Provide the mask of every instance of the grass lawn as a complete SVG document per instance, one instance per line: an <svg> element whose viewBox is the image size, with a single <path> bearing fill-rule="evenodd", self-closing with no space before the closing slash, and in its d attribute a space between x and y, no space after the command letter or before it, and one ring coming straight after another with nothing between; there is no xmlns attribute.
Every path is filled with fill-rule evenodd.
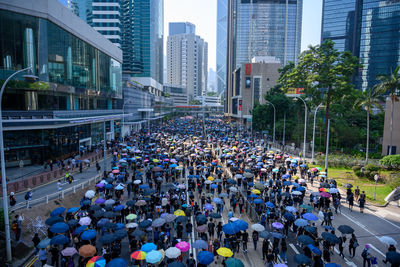
<svg viewBox="0 0 400 267"><path fill-rule="evenodd" d="M378 182L377 186L376 195L376 201L373 199L374 195L375 183L365 178L358 178L354 173L352 169L342 168L334 168L332 167L328 169L328 178L335 179L339 187L346 183L352 184L354 186L353 189L358 185L361 191L365 191L368 201L378 204L385 204L384 198L393 190L389 186L383 183ZM320 167L323 169L325 168L322 166L310 166L313 167ZM382 174L385 175L384 171Z"/></svg>

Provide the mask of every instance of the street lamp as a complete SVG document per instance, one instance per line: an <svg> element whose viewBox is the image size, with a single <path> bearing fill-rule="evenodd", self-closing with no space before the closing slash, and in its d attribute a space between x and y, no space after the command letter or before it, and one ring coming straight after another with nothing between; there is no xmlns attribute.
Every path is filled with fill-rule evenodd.
<svg viewBox="0 0 400 267"><path fill-rule="evenodd" d="M304 162L305 164L305 160L306 144L306 138L307 122L307 105L305 101L303 101L305 100L299 97L295 97L294 100L294 101L298 101L296 100L299 99L304 103L305 109L304 130L304 134L303 151L303 156Z"/></svg>
<svg viewBox="0 0 400 267"><path fill-rule="evenodd" d="M2 189L3 197L3 209L4 215L5 231L6 237L5 239L6 245L7 261L10 262L12 261L12 253L11 248L10 229L9 221L8 206L7 187L6 174L5 159L4 150L3 129L2 110L2 97L7 84L13 77L20 73L28 70L32 70L32 65L30 67L16 71L6 79L1 88L0 93L0 146L1 168ZM29 80L33 80L33 78L37 79L37 77L29 74Z"/></svg>
<svg viewBox="0 0 400 267"><path fill-rule="evenodd" d="M314 159L315 153L314 155L315 143L315 136L316 120L316 115L318 111L319 108L324 107L322 103L320 104L316 107L316 108L314 112L313 131L313 135L312 152L312 158L311 162L314 163Z"/></svg>
<svg viewBox="0 0 400 267"><path fill-rule="evenodd" d="M275 144L275 131L276 115L276 110L275 105L271 102L267 100L266 101L267 103L272 105L272 106L274 110L274 116L273 131L273 144Z"/></svg>

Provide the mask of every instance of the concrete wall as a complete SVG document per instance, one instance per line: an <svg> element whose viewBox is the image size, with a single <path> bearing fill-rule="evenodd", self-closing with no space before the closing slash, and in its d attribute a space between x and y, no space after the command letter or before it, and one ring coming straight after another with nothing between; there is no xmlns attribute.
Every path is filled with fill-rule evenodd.
<svg viewBox="0 0 400 267"><path fill-rule="evenodd" d="M400 101L395 101L394 103L393 114L393 120L392 143L392 152L395 146L396 147L395 152L395 154L400 154ZM382 148L382 155L388 155L389 148L388 148L390 144L390 126L392 110L392 103L390 98L386 102L385 118L384 127L383 141Z"/></svg>

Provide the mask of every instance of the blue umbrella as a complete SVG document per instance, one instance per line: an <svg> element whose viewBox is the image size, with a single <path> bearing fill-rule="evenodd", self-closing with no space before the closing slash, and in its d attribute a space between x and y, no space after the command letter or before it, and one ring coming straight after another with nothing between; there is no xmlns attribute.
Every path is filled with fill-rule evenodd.
<svg viewBox="0 0 400 267"><path fill-rule="evenodd" d="M233 179L227 179L227 183L232 184L236 184L236 181Z"/></svg>
<svg viewBox="0 0 400 267"><path fill-rule="evenodd" d="M116 258L112 260L108 263L107 263L106 267L127 267L128 265L128 264L125 259L120 258Z"/></svg>
<svg viewBox="0 0 400 267"><path fill-rule="evenodd" d="M116 238L118 240L120 240L127 236L127 232L125 230L121 229L114 232L115 239Z"/></svg>
<svg viewBox="0 0 400 267"><path fill-rule="evenodd" d="M339 238L333 234L328 232L323 232L321 235L323 239L332 244L339 244L340 242Z"/></svg>
<svg viewBox="0 0 400 267"><path fill-rule="evenodd" d="M267 231L261 231L263 232L259 232L259 237L262 238L267 239L272 235Z"/></svg>
<svg viewBox="0 0 400 267"><path fill-rule="evenodd" d="M53 245L62 245L66 244L70 242L70 239L63 235L57 235L51 239L50 244Z"/></svg>
<svg viewBox="0 0 400 267"><path fill-rule="evenodd" d="M219 197L223 198L221 197L228 197L228 194L226 193L220 193L219 196Z"/></svg>
<svg viewBox="0 0 400 267"><path fill-rule="evenodd" d="M289 181L288 181L284 181L283 184L283 186L289 186L293 183Z"/></svg>
<svg viewBox="0 0 400 267"><path fill-rule="evenodd" d="M230 235L238 233L240 230L237 226L232 223L228 223L224 225L223 225L222 229L225 234L229 234Z"/></svg>
<svg viewBox="0 0 400 267"><path fill-rule="evenodd" d="M255 199L253 201L254 204L262 204L263 202L263 200L259 198Z"/></svg>
<svg viewBox="0 0 400 267"><path fill-rule="evenodd" d="M125 224L121 223L117 223L116 226L117 226L116 229L119 230L124 228L125 226Z"/></svg>
<svg viewBox="0 0 400 267"><path fill-rule="evenodd" d="M71 207L73 208L69 208L67 211L67 213L74 213L80 209L79 207Z"/></svg>
<svg viewBox="0 0 400 267"><path fill-rule="evenodd" d="M211 264L214 260L214 254L208 251L200 251L198 255L197 254L197 259L200 264L207 265Z"/></svg>
<svg viewBox="0 0 400 267"><path fill-rule="evenodd" d="M98 232L92 229L90 229L85 231L81 234L81 239L84 240L90 240L96 237L97 233Z"/></svg>
<svg viewBox="0 0 400 267"><path fill-rule="evenodd" d="M111 234L104 234L106 235L102 235L99 239L99 242L103 244L109 244L115 241L115 239L113 235Z"/></svg>
<svg viewBox="0 0 400 267"><path fill-rule="evenodd" d="M315 215L311 213L306 213L302 215L303 218L310 221L317 221L318 219L319 218Z"/></svg>
<svg viewBox="0 0 400 267"><path fill-rule="evenodd" d="M171 164L170 167L173 168L177 167L179 165L175 164Z"/></svg>
<svg viewBox="0 0 400 267"><path fill-rule="evenodd" d="M87 228L87 226L85 225L81 225L83 226L79 226L79 227L75 229L74 234L79 234L86 230Z"/></svg>
<svg viewBox="0 0 400 267"><path fill-rule="evenodd" d="M270 208L274 208L276 206L271 202L269 201L265 203L266 206Z"/></svg>
<svg viewBox="0 0 400 267"><path fill-rule="evenodd" d="M91 200L84 200L82 203L83 206L89 206L91 204Z"/></svg>
<svg viewBox="0 0 400 267"><path fill-rule="evenodd" d="M311 259L306 256L303 254L297 254L294 256L294 260L297 264L302 265L310 265L311 263Z"/></svg>
<svg viewBox="0 0 400 267"><path fill-rule="evenodd" d="M208 247L207 241L206 243L204 240L198 239L200 240L196 240L193 244L192 247L196 249L204 249Z"/></svg>
<svg viewBox="0 0 400 267"><path fill-rule="evenodd" d="M50 214L50 216L55 217L53 216L58 216L62 214L63 214L66 209L67 208L61 207L54 209Z"/></svg>
<svg viewBox="0 0 400 267"><path fill-rule="evenodd" d="M153 222L149 220L145 220L139 223L139 227L143 229L150 227L152 223Z"/></svg>
<svg viewBox="0 0 400 267"><path fill-rule="evenodd" d="M288 212L286 212L283 216L286 220L290 221L294 220L295 216L292 214Z"/></svg>
<svg viewBox="0 0 400 267"><path fill-rule="evenodd" d="M68 231L69 227L68 224L67 224L63 222L59 222L54 224L50 227L50 231L53 233L63 233L67 231Z"/></svg>
<svg viewBox="0 0 400 267"><path fill-rule="evenodd" d="M305 164L301 164L300 167L305 168L308 166Z"/></svg>
<svg viewBox="0 0 400 267"><path fill-rule="evenodd" d="M163 256L161 252L156 250L153 250L148 253L147 254L145 258L147 263L154 264L155 264L161 261Z"/></svg>
<svg viewBox="0 0 400 267"><path fill-rule="evenodd" d="M141 189L145 189L149 188L149 185L147 184L141 184L143 185L139 185L140 190Z"/></svg>
<svg viewBox="0 0 400 267"><path fill-rule="evenodd" d="M251 193L253 194L251 194L247 197L252 198L258 198L259 196L255 194Z"/></svg>
<svg viewBox="0 0 400 267"><path fill-rule="evenodd" d="M317 228L313 226L305 226L304 229L305 231L311 233L315 233L317 230Z"/></svg>
<svg viewBox="0 0 400 267"><path fill-rule="evenodd" d="M313 244L314 242L312 238L306 235L301 235L297 237L297 241L305 245Z"/></svg>
<svg viewBox="0 0 400 267"><path fill-rule="evenodd" d="M101 227L108 223L109 223L109 219L105 218L100 219L97 223L97 226L100 226Z"/></svg>
<svg viewBox="0 0 400 267"><path fill-rule="evenodd" d="M205 224L207 222L207 218L204 214L200 214L196 216L196 221L200 224Z"/></svg>
<svg viewBox="0 0 400 267"><path fill-rule="evenodd" d="M113 187L113 185L111 184L107 184L103 187L106 189L112 189Z"/></svg>
<svg viewBox="0 0 400 267"><path fill-rule="evenodd" d="M217 189L218 187L219 186L215 184L211 184L210 187L213 189Z"/></svg>
<svg viewBox="0 0 400 267"><path fill-rule="evenodd" d="M323 227L323 228L328 230L331 231L335 231L335 228L331 226L326 225L324 226Z"/></svg>
<svg viewBox="0 0 400 267"><path fill-rule="evenodd" d="M54 224L59 222L63 222L65 220L61 217L57 217L59 216L55 217L51 217L47 219L46 219L45 223L50 226Z"/></svg>
<svg viewBox="0 0 400 267"><path fill-rule="evenodd" d="M286 174L282 175L283 180L284 179L287 179L291 177L289 174ZM286 181L290 184L285 184L287 185L291 185L291 182L290 181Z"/></svg>
<svg viewBox="0 0 400 267"><path fill-rule="evenodd" d="M119 205L113 208L115 209L112 210L116 211L120 211L124 209L124 205Z"/></svg>
<svg viewBox="0 0 400 267"><path fill-rule="evenodd" d="M237 220L232 223L233 224L236 226L237 226L238 229L243 231L248 229L248 223L243 220Z"/></svg>
<svg viewBox="0 0 400 267"><path fill-rule="evenodd" d="M322 253L322 251L318 248L311 244L307 245L307 246L310 250L311 252L317 255L321 255Z"/></svg>
<svg viewBox="0 0 400 267"><path fill-rule="evenodd" d="M306 190L304 187L301 186L296 189L296 190L302 192Z"/></svg>
<svg viewBox="0 0 400 267"><path fill-rule="evenodd" d="M276 232L272 232L271 235L273 238L281 239L284 238L284 235L280 233Z"/></svg>
<svg viewBox="0 0 400 267"><path fill-rule="evenodd" d="M213 197L213 202L217 204L223 204L223 203L222 199L215 197L214 199Z"/></svg>
<svg viewBox="0 0 400 267"><path fill-rule="evenodd" d="M69 227L73 227L77 225L78 224L78 220L72 219L67 222L67 223Z"/></svg>
<svg viewBox="0 0 400 267"><path fill-rule="evenodd" d="M147 253L153 250L156 250L157 248L157 246L153 243L147 243L143 245L142 245L140 250L145 252Z"/></svg>
<svg viewBox="0 0 400 267"><path fill-rule="evenodd" d="M213 213L209 214L209 217L216 219L218 219L222 217L221 214L216 213Z"/></svg>
<svg viewBox="0 0 400 267"><path fill-rule="evenodd" d="M298 211L297 210L295 207L291 206L287 206L285 209L286 211L294 213Z"/></svg>
<svg viewBox="0 0 400 267"><path fill-rule="evenodd" d="M41 249L46 248L50 245L51 240L52 239L46 238L41 241L40 242L37 246L37 248Z"/></svg>
<svg viewBox="0 0 400 267"><path fill-rule="evenodd" d="M324 267L340 267L342 266L336 263L328 263L324 265L326 266Z"/></svg>

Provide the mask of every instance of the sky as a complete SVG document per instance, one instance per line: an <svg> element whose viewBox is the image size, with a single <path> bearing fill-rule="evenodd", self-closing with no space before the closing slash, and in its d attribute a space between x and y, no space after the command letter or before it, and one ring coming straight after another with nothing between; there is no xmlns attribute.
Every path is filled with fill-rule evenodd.
<svg viewBox="0 0 400 267"><path fill-rule="evenodd" d="M190 22L196 25L196 34L202 37L208 44L208 66L215 70L216 62L216 26L217 0L164 0L164 41L166 42L168 34L168 22ZM320 40L321 23L322 3L323 0L303 0L303 12L302 35L301 51L305 50L310 44L314 45L319 44ZM164 46L164 53L166 53L166 44Z"/></svg>

